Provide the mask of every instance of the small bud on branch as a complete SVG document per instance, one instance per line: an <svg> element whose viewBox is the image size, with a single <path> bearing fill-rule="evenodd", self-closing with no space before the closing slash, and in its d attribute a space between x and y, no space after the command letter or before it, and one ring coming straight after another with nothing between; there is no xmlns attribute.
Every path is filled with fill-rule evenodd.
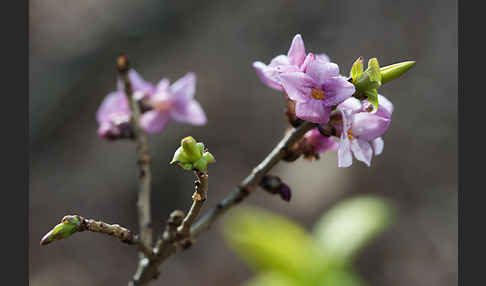
<svg viewBox="0 0 486 286"><path fill-rule="evenodd" d="M197 142L192 136L187 136L181 140L181 146L176 151L170 164L177 164L184 169L189 170L198 170L204 172L207 170L207 164L215 162L215 159L213 155L207 151L203 143Z"/></svg>
<svg viewBox="0 0 486 286"><path fill-rule="evenodd" d="M58 225L57 225L42 238L40 244L42 245L46 245L56 240L64 239L69 237L76 232L88 231L101 233L109 235L119 239L120 240L125 243L132 244L138 244L138 237L129 230L117 224L110 224L100 221L96 221L92 219L87 219L78 215L66 215L61 221Z"/></svg>

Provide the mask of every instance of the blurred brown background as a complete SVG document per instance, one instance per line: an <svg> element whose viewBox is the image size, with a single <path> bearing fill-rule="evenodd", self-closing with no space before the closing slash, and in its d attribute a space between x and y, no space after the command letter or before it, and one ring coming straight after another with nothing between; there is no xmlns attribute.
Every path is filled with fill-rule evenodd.
<svg viewBox="0 0 486 286"><path fill-rule="evenodd" d="M210 168L210 190L208 206L213 206L263 158L280 139L287 124L283 118L283 101L279 94L260 83L250 64L257 59L266 62L278 54L286 53L293 35L301 32L308 51L327 53L341 68L341 73L347 74L352 63L358 56L377 57L382 66L405 60L417 60L416 66L401 79L390 83L381 90L395 105L392 125L385 137L385 152L372 160L372 169L355 162L349 169L338 169L336 154L327 154L318 162L298 161L292 164L279 164L275 171L293 188L294 196L290 204L258 191L245 203L259 205L286 215L309 228L334 201L359 193L380 194L393 201L399 210L394 226L363 252L355 268L370 285L421 286L457 285L457 2L452 0L410 1L369 0L365 1L165 1L155 0L137 1L115 0L96 1L30 0L30 215L29 269L31 285L125 285L136 269L137 255L135 249L102 235L83 233L44 247L39 246L39 239L66 214L76 214L120 224L137 231L135 146L128 142L110 143L96 136L95 111L105 95L115 88L115 57L125 52L139 73L152 83L165 76L173 81L189 71L196 72L198 79L196 96L208 115L209 123L201 128L172 122L162 135L150 137L150 147L153 154L153 219L158 230L171 210L189 208L193 181L192 174L167 165L180 139L188 134L205 142L219 161ZM173 257L163 265L161 277L152 285L237 285L252 275L240 259L224 245L217 225L212 231L205 233L191 250Z"/></svg>

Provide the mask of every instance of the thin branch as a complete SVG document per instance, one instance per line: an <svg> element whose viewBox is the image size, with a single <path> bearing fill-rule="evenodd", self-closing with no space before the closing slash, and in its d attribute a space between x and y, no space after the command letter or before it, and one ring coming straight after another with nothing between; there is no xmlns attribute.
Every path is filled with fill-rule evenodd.
<svg viewBox="0 0 486 286"><path fill-rule="evenodd" d="M117 69L124 86L125 93L129 100L132 114L131 118L137 145L139 172L139 184L140 186L137 204L139 220L140 234L140 238L146 248L152 248L151 206L150 196L151 194L151 158L148 149L147 136L146 134L139 124L141 112L137 101L134 99L132 87L129 77L129 64L127 58L124 56L120 56L117 61Z"/></svg>
<svg viewBox="0 0 486 286"><path fill-rule="evenodd" d="M145 258L140 260L138 268L133 278L128 285L131 286L136 286L147 285L152 280L157 278L159 274L159 266L164 260L181 249L176 242L177 240L177 229L184 218L184 212L175 209L170 215L165 230L157 242L154 249L155 257L150 259Z"/></svg>
<svg viewBox="0 0 486 286"><path fill-rule="evenodd" d="M215 220L233 206L237 204L247 197L259 184L264 176L281 160L286 156L287 150L300 140L306 132L317 126L315 123L305 122L297 128L286 134L285 136L265 159L253 169L249 176L246 177L234 191L220 202L193 225L191 229L191 235L195 237L205 230L209 228Z"/></svg>
<svg viewBox="0 0 486 286"><path fill-rule="evenodd" d="M138 236L128 229L117 224L109 224L105 222L92 219L85 218L79 215L67 215L62 218L60 225L61 224L67 223L74 228L69 233L81 232L86 231L100 233L114 237L125 243L132 245L136 245L147 257L153 257L154 253L150 248L146 248L140 241ZM50 243L55 240L66 238L50 231L41 239L41 245L45 245Z"/></svg>
<svg viewBox="0 0 486 286"><path fill-rule="evenodd" d="M169 257L177 252L188 248L191 244L193 238L197 237L200 233L209 228L216 219L233 206L245 199L259 184L264 176L281 160L286 156L291 147L301 139L305 133L317 125L313 123L305 122L298 127L289 131L268 156L258 165L253 169L249 176L245 178L235 190L218 204L204 216L193 224L192 223L197 216L202 206L202 201L197 202L195 200L188 215L185 219L185 224L192 225L188 236L179 230L187 227L179 227L177 233L174 233L174 223L171 228L170 218L164 235L158 241L155 249L156 259L140 261L140 265L134 278L129 284L129 286L137 286L146 285L153 279L158 278L160 264ZM207 176L202 176L204 173L197 174L200 183L196 190L196 195L198 190L207 192ZM182 218L180 211L174 211L171 217L176 213Z"/></svg>
<svg viewBox="0 0 486 286"><path fill-rule="evenodd" d="M178 232L181 236L190 236L190 229L193 223L196 219L205 203L207 194L208 184L208 176L206 173L199 171L195 171L196 176L198 180L195 183L195 188L196 190L192 197L193 199L193 203L187 215L182 222L181 226L179 227Z"/></svg>

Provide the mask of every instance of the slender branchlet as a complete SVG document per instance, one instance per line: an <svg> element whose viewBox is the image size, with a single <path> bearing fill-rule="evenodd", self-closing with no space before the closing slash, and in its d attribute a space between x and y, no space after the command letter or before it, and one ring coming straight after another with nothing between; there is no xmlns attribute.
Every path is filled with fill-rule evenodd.
<svg viewBox="0 0 486 286"><path fill-rule="evenodd" d="M303 137L305 133L315 127L317 125L309 122L305 122L297 128L287 133L284 137L264 160L252 170L252 171L240 184L234 191L220 202L200 219L194 223L191 229L191 233L194 237L210 227L214 221L230 208L245 199L259 184L264 176L280 161L287 155L287 150Z"/></svg>
<svg viewBox="0 0 486 286"><path fill-rule="evenodd" d="M303 124L287 133L267 157L258 165L251 172L236 188L233 192L226 197L207 213L198 220L195 221L205 201L207 189L207 174L203 172L195 172L198 179L196 183L196 191L193 197L193 204L188 214L184 217L181 211L177 211L173 212L162 237L157 241L155 249L156 259L141 261L133 280L128 284L131 286L147 285L152 279L156 279L159 273L158 268L163 261L175 253L186 249L192 244L192 240L204 231L208 229L216 220L219 217L232 207L244 200L260 183L264 176L280 161L286 156L290 147L303 137L305 133L317 125L313 123L305 122ZM174 223L170 223L174 216L178 218L181 225L178 225L176 230ZM185 230L190 227L189 233Z"/></svg>
<svg viewBox="0 0 486 286"><path fill-rule="evenodd" d="M105 222L87 218L79 215L65 215L59 224L57 225L41 239L40 244L42 245L46 245L56 240L63 239L68 237L77 232L89 231L90 232L95 232L107 235L112 236L118 239L122 242L132 245L136 245L142 253L143 252L147 257L153 257L154 255L152 249L144 246L141 242L138 235L135 234L130 230L117 224L109 224Z"/></svg>
<svg viewBox="0 0 486 286"><path fill-rule="evenodd" d="M147 136L143 129L141 128L139 123L141 113L139 105L133 96L133 91L129 76L129 72L130 68L128 60L125 56L120 56L117 60L117 68L120 78L123 83L125 93L129 100L132 114L131 120L137 145L139 172L139 184L140 186L137 204L139 220L140 234L140 238L145 247L152 248L151 203L150 199L151 193L151 159L148 148Z"/></svg>
<svg viewBox="0 0 486 286"><path fill-rule="evenodd" d="M195 181L195 191L192 197L193 201L192 205L187 215L182 222L182 223L178 230L179 235L188 237L190 233L190 228L198 216L201 210L205 203L207 197L208 181L208 175L204 172L197 170L196 169L195 174L197 178L197 181Z"/></svg>

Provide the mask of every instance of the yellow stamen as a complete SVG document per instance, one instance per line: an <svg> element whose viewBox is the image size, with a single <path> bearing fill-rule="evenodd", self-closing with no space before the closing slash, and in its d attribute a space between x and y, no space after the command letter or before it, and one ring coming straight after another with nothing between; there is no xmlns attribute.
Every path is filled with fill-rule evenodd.
<svg viewBox="0 0 486 286"><path fill-rule="evenodd" d="M354 138L352 134L352 130L350 129L347 130L347 135L350 140L352 140Z"/></svg>
<svg viewBox="0 0 486 286"><path fill-rule="evenodd" d="M317 100L323 100L325 99L325 95L324 91L317 89L312 89L311 97Z"/></svg>

